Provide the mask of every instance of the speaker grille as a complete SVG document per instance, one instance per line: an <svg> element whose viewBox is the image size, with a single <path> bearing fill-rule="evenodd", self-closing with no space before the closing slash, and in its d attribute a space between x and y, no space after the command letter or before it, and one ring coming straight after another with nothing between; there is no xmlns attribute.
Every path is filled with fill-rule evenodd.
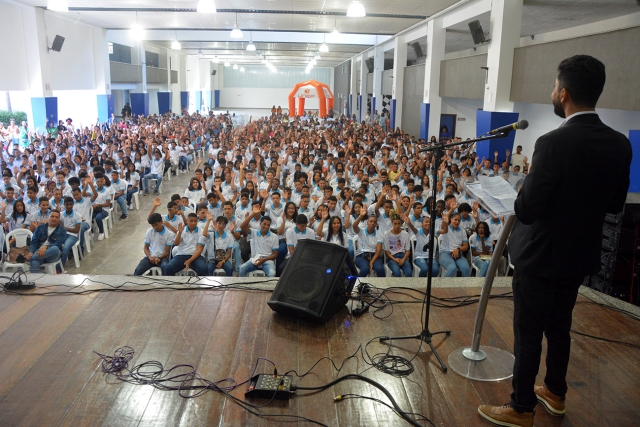
<svg viewBox="0 0 640 427"><path fill-rule="evenodd" d="M317 270L315 270L308 268L299 268L292 272L287 283L286 292L288 298L301 302L308 301L316 297L322 290L324 278L322 274Z"/></svg>

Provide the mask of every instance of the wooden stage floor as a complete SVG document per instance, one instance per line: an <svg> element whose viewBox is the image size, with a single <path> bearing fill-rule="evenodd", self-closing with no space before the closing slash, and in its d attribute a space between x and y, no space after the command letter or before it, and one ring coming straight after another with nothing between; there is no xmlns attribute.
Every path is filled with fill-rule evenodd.
<svg viewBox="0 0 640 427"><path fill-rule="evenodd" d="M324 355L339 363L375 336L417 334L421 329L421 304L397 304L389 318L379 321L370 312L350 322L345 309L321 327L273 314L266 304L270 293L258 291L156 291L135 293L108 292L81 296L22 296L0 295L0 426L273 426L285 424L253 416L219 393L211 391L196 399L183 399L175 392L122 383L101 373L100 360L92 351L108 354L126 344L136 351L131 365L155 359L167 366L192 363L203 377L213 381L231 376L241 382L249 376L259 356L275 361L280 373L293 369L303 373ZM572 357L568 377L567 416L554 418L538 405L535 426L640 426L640 350L573 334ZM510 381L487 383L470 381L450 371L444 375L425 346L413 361L415 372L406 378L395 378L368 367L361 358L348 360L341 374L361 373L385 385L405 411L422 413L439 426L489 426L476 413L480 403L503 404L509 400ZM385 406L367 399L349 399L335 403L334 396L348 392L387 400L376 389L360 381L346 381L305 398L302 392L289 401L273 401L263 413L300 415L330 426L402 426L409 425ZM640 323L619 313L591 304L582 296L574 314L574 330L639 344ZM460 309L432 309L432 330L452 329L452 336L433 339L445 362L450 352L470 343L477 303ZM482 343L512 351L512 300L490 301ZM293 382L305 387L324 384L338 376L324 360L307 377ZM433 294L440 297L479 294L479 288L435 288ZM393 345L393 354L411 358L419 347L418 341L403 341ZM258 371L272 372L272 367L261 361ZM231 393L244 399L245 385ZM375 343L370 350L385 351L386 345ZM493 293L502 293L510 289L496 288ZM288 425L313 425L302 421ZM256 399L258 406L268 402Z"/></svg>

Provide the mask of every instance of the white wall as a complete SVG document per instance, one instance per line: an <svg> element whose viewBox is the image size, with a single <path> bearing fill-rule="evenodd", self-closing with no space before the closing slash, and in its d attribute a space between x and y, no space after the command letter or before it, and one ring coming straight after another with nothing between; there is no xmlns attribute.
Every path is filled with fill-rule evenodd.
<svg viewBox="0 0 640 427"><path fill-rule="evenodd" d="M65 40L61 52L49 51L52 78L51 85L52 90L96 90L93 54L93 32L91 27L57 18L54 13L45 13L45 18L48 38L50 45L56 35L61 35Z"/></svg>
<svg viewBox="0 0 640 427"><path fill-rule="evenodd" d="M465 118L465 121L456 121L456 136L461 137L463 140L467 138L474 138L476 135L476 112L478 109L483 107L483 100L454 98L442 98L442 109L441 114L456 114L458 119Z"/></svg>
<svg viewBox="0 0 640 427"><path fill-rule="evenodd" d="M0 68L0 91L11 91L28 90L29 86L27 68L26 66L27 62L21 14L21 8L4 2L0 2L0 16L2 16L2 25L0 25L0 43L2 47L3 64Z"/></svg>
<svg viewBox="0 0 640 427"><path fill-rule="evenodd" d="M522 145L524 154L531 158L533 153L536 140L542 135L558 127L563 120L554 114L552 105L548 104L535 104L515 103L515 111L520 113L520 119L525 119L529 121L529 126L527 130L516 132L515 146ZM640 129L640 111L617 110L605 109L596 109L600 118L605 124L629 137L629 130Z"/></svg>
<svg viewBox="0 0 640 427"><path fill-rule="evenodd" d="M91 125L95 123L98 117L97 108L97 100L95 92L91 91L53 91L53 96L58 98L58 120L65 120L72 117L74 126L87 126L91 128Z"/></svg>
<svg viewBox="0 0 640 427"><path fill-rule="evenodd" d="M523 154L531 158L533 153L536 140L544 134L558 127L563 120L554 114L552 104L514 103L514 111L519 113L519 119L526 119L529 123L527 130L517 131L514 146L523 145ZM456 135L464 139L476 137L476 111L483 106L483 100L449 98L442 98L442 114L455 114L459 117L466 117L465 121L456 121ZM600 118L604 123L629 137L629 130L640 129L640 111L597 109Z"/></svg>
<svg viewBox="0 0 640 427"><path fill-rule="evenodd" d="M222 88L220 93L220 108L224 109L231 108L243 109L248 108L272 108L273 105L280 106L288 113L288 99L291 89L273 89L251 88ZM306 99L305 105L305 109L318 110L318 98Z"/></svg>

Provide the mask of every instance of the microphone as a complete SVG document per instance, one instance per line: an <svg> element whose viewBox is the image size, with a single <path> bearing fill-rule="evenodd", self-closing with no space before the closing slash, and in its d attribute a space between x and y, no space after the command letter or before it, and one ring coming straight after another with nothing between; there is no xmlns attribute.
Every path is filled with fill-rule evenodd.
<svg viewBox="0 0 640 427"><path fill-rule="evenodd" d="M488 134L493 135L503 133L508 134L513 130L523 130L527 128L529 124L527 120L520 120L519 122L510 124L490 131L489 130Z"/></svg>

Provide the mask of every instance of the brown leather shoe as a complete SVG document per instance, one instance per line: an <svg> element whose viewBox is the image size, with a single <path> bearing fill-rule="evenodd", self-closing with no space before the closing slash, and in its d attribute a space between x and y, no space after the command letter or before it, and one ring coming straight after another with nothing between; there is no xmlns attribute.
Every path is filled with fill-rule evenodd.
<svg viewBox="0 0 640 427"><path fill-rule="evenodd" d="M509 404L502 406L498 406L482 405L478 407L478 412L482 418L496 425L506 427L533 427L534 423L534 412L517 413Z"/></svg>
<svg viewBox="0 0 640 427"><path fill-rule="evenodd" d="M564 416L565 412L565 402L563 398L554 394L547 389L546 385L542 384L544 385L534 386L534 391L536 395L539 402L543 404L543 405L551 415L558 416Z"/></svg>

